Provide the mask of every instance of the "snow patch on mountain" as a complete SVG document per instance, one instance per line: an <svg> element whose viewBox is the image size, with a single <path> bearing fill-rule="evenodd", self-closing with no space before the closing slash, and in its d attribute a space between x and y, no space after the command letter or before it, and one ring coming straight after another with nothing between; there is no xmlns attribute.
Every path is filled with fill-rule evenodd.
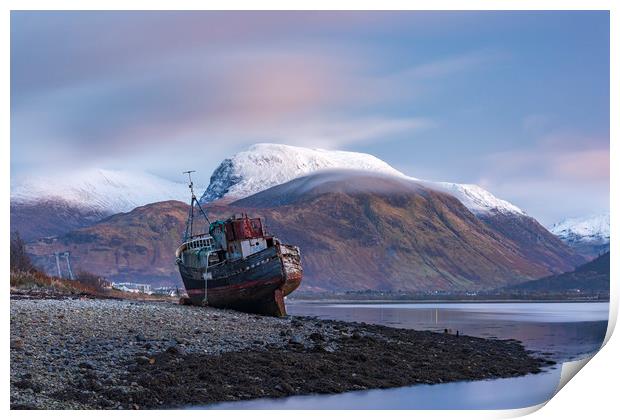
<svg viewBox="0 0 620 420"><path fill-rule="evenodd" d="M226 159L216 168L211 177L209 186L201 198L201 202L208 202L227 197L234 199L246 197L271 187L314 172L327 169L350 169L361 170L402 177L406 176L383 161L369 154L344 151L331 151L320 149L314 149L278 144L261 143L251 146L248 150L237 153L231 158Z"/></svg>
<svg viewBox="0 0 620 420"><path fill-rule="evenodd" d="M203 203L224 198L234 200L246 197L297 178L321 171L348 170L367 172L409 180L453 195L476 215L498 212L523 215L523 211L506 201L499 199L477 185L424 181L406 175L374 156L363 153L314 149L278 144L260 143L225 160L215 169L201 199ZM174 182L145 172L99 169L95 168L45 175L32 175L11 180L11 204L33 204L50 201L107 214L129 211L136 207L154 202L169 200L188 201L189 194L187 184Z"/></svg>
<svg viewBox="0 0 620 420"><path fill-rule="evenodd" d="M559 237L566 242L573 243L579 242L594 243L609 243L610 239L610 213L602 214L578 218L569 218L555 224L548 228L552 233Z"/></svg>
<svg viewBox="0 0 620 420"><path fill-rule="evenodd" d="M12 180L11 189L11 203L18 204L33 204L50 201L55 202L63 202L76 207L110 213L127 212L139 206L160 201L173 200L188 201L189 193L187 185L171 181L148 173L100 169L86 169L88 170L68 171L47 176L43 175L33 175Z"/></svg>
<svg viewBox="0 0 620 420"><path fill-rule="evenodd" d="M443 191L454 196L475 214L486 214L495 212L524 215L523 211L514 205L498 198L477 185L442 182L422 181L404 174L378 158L369 154L352 152L314 149L278 144L261 143L251 146L248 150L240 152L222 162L212 174L209 186L201 198L201 202L205 203L224 198L234 200L244 198L269 188L318 171L339 169L363 171L402 178L422 183L428 187Z"/></svg>
<svg viewBox="0 0 620 420"><path fill-rule="evenodd" d="M454 196L458 199L473 213L477 215L493 212L508 214L526 215L524 211L507 201L498 198L486 190L475 184L461 184L446 182L433 182L428 185L441 190Z"/></svg>

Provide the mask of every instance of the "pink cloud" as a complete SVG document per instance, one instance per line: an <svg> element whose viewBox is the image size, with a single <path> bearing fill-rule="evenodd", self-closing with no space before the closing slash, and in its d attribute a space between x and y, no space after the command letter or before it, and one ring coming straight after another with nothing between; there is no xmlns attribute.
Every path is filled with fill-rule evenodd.
<svg viewBox="0 0 620 420"><path fill-rule="evenodd" d="M609 141L601 137L583 137L573 134L571 135L556 135L543 137L534 147L520 150L511 150L487 156L488 172L496 176L519 178L523 179L544 177L551 180L593 182L602 181L608 181L610 176L610 160Z"/></svg>
<svg viewBox="0 0 620 420"><path fill-rule="evenodd" d="M558 156L551 160L551 172L555 175L566 179L570 179L598 181L608 180L610 175L610 154L609 149L595 149L591 150L585 150L565 153Z"/></svg>
<svg viewBox="0 0 620 420"><path fill-rule="evenodd" d="M342 103L350 98L350 92L346 92L343 69L349 66L345 60L325 54L278 52L261 52L228 59L226 65L230 71L221 70L218 76L217 102L213 106L229 118L249 120L272 121L288 115L316 111Z"/></svg>

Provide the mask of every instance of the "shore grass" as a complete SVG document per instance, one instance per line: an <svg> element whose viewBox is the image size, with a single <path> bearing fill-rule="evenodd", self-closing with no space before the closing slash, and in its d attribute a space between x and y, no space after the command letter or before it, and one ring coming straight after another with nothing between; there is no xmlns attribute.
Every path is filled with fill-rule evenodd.
<svg viewBox="0 0 620 420"><path fill-rule="evenodd" d="M68 280L52 277L37 271L32 272L28 271L22 271L18 272L10 272L10 286L14 288L19 288L23 289L39 287L40 288L52 288L61 291L75 291L87 289L87 286L76 282L71 282Z"/></svg>
<svg viewBox="0 0 620 420"><path fill-rule="evenodd" d="M31 296L42 297L41 294L51 298L59 298L75 296L83 296L95 298L105 298L152 301L163 301L176 302L177 298L163 296L157 295L157 296L141 293L135 293L125 292L109 288L101 288L91 284L87 284L76 280L71 280L50 276L38 271L11 271L10 276L11 295L16 296Z"/></svg>

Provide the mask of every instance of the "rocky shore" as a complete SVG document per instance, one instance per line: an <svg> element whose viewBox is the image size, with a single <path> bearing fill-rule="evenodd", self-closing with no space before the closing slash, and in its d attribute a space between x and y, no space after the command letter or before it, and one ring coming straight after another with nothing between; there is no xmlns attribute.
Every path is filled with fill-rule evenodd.
<svg viewBox="0 0 620 420"><path fill-rule="evenodd" d="M180 407L224 401L315 393L330 393L377 388L518 376L537 372L552 363L529 353L516 341L494 340L343 322L294 317L279 319L210 308L187 307L167 302L145 302L83 298L77 299L12 299L10 311L11 327L11 408L16 409L144 409Z"/></svg>

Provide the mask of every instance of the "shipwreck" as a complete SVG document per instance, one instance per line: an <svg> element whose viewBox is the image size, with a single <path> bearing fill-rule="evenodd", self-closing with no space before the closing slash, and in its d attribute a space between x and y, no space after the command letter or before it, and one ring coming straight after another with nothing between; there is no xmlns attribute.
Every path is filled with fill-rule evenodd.
<svg viewBox="0 0 620 420"><path fill-rule="evenodd" d="M246 312L275 316L286 316L286 310L284 298L298 288L302 280L303 273L299 247L281 243L279 239L265 232L264 224L261 218L251 218L246 214L234 215L227 219L210 222L194 193L191 177L192 171L188 171L191 200L183 241L176 251L176 262L191 304L233 309ZM196 207L207 222L208 232L194 234L194 215Z"/></svg>

